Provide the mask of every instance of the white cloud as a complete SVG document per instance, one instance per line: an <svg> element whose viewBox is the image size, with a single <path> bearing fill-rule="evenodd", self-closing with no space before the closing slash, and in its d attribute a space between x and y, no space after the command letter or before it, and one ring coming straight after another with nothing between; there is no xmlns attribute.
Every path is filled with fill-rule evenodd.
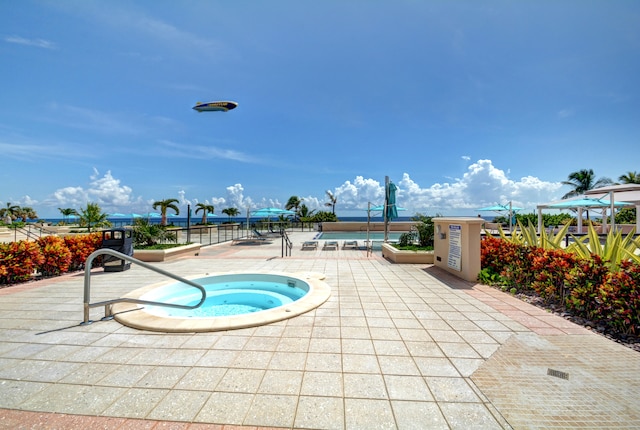
<svg viewBox="0 0 640 430"><path fill-rule="evenodd" d="M53 193L52 197L48 199L47 205L53 207L69 207L80 209L90 202L99 204L102 210L107 212L124 211L130 209L134 211L135 209L147 211L147 202L144 202L141 197L134 198L132 188L125 185L121 185L120 180L113 177L110 170L101 177L99 172L95 167L93 173L90 177L90 183L86 189L80 186L60 188Z"/></svg>
<svg viewBox="0 0 640 430"><path fill-rule="evenodd" d="M394 181L398 187L397 198L398 205L407 209L407 215L418 212L429 215L474 215L478 208L498 203L503 204L510 201L528 211L534 211L537 204L554 200L560 197L561 182L548 182L532 176L513 179L504 171L494 166L491 160L479 160L470 165L460 178L454 178L449 182L437 183L424 187L410 177L409 173L404 173L399 181ZM109 172L101 176L95 168L87 187L71 186L57 189L49 200L40 204L50 208L67 207L82 208L89 202L98 202L105 212L115 211L127 213L132 212L147 213L154 200L144 200L140 197L134 197L132 188L123 184ZM357 176L352 180L348 180L331 191L337 197L336 212L345 216L364 216L368 202L381 205L384 200L384 184L375 179ZM214 205L218 213L228 207L236 207L243 215L247 209L252 211L264 207L285 207L278 198L246 196L243 184L238 183L226 187L226 197L213 196L207 201ZM325 194L318 196L303 196L303 202L309 209L331 210L324 205L328 200ZM189 199L183 189L177 195L181 205L197 204L197 199ZM15 204L24 205L37 202L26 196Z"/></svg>
<svg viewBox="0 0 640 430"><path fill-rule="evenodd" d="M53 42L46 40L38 38L34 39L29 39L18 36L9 36L4 38L5 41L9 43L20 44L20 45L31 46L46 49L57 49L57 45Z"/></svg>
<svg viewBox="0 0 640 430"><path fill-rule="evenodd" d="M471 159L471 157L469 156L464 155L460 157L462 158L462 159L466 161L470 161Z"/></svg>

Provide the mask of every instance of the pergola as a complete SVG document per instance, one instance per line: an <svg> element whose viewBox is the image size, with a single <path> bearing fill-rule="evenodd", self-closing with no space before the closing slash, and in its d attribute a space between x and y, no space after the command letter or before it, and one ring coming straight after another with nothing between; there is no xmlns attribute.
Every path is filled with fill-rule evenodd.
<svg viewBox="0 0 640 430"><path fill-rule="evenodd" d="M622 184L618 185L611 185L587 191L585 195L596 198L605 197L609 197L612 202L619 201L630 202L636 209L636 233L640 233L640 184ZM612 216L612 230L615 226L615 220Z"/></svg>
<svg viewBox="0 0 640 430"><path fill-rule="evenodd" d="M565 202L568 203L586 198L593 199L599 199L610 202L608 206L586 208L577 204L574 208L578 210L578 233L582 233L582 213L583 209L595 209L602 210L603 222L603 233L607 230L606 221L605 223L607 210L608 208L613 215L615 209L619 205L615 202L626 202L636 207L636 215L640 214L640 184L624 184L620 185L613 185L599 188L587 191L583 196L578 196L572 199L559 200L552 202L540 204L536 206L538 213L538 231L543 230L542 213L542 209L558 209L557 204ZM636 232L640 232L640 217L636 216ZM612 224L611 229L615 228L615 220L612 215ZM570 204L566 204L565 208L571 208Z"/></svg>

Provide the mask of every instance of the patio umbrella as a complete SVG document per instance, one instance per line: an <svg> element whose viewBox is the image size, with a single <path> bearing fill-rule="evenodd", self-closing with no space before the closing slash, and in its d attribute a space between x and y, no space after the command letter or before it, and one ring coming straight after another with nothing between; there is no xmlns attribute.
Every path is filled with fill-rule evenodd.
<svg viewBox="0 0 640 430"><path fill-rule="evenodd" d="M385 178L385 209L383 213L384 217L384 242L388 242L388 223L390 219L393 219L398 217L396 205L396 195L397 187L394 183L390 181L387 175Z"/></svg>
<svg viewBox="0 0 640 430"><path fill-rule="evenodd" d="M513 219L513 213L524 209L513 206L510 201L507 205L497 205L476 209L479 211L484 211L505 212L509 212L509 230L511 231L514 220Z"/></svg>
<svg viewBox="0 0 640 430"><path fill-rule="evenodd" d="M268 208L263 208L255 211L251 213L251 216L256 217L261 217L266 218L273 217L281 215L295 215L295 212L278 208L270 207L266 207Z"/></svg>
<svg viewBox="0 0 640 430"><path fill-rule="evenodd" d="M548 205L549 208L561 209L582 208L596 208L609 207L612 205L612 201L607 200L588 198L584 197L586 198L581 198L572 200L568 200L555 203ZM626 202L614 201L613 204L616 207L628 206L633 204Z"/></svg>
<svg viewBox="0 0 640 430"><path fill-rule="evenodd" d="M548 205L549 208L560 209L578 209L579 214L578 219L578 233L582 233L582 209L587 209L587 220L589 220L589 215L588 208L603 208L611 207L613 212L613 207L619 207L633 205L628 202L614 201L584 197L581 198L570 199ZM612 220L614 214L612 212Z"/></svg>

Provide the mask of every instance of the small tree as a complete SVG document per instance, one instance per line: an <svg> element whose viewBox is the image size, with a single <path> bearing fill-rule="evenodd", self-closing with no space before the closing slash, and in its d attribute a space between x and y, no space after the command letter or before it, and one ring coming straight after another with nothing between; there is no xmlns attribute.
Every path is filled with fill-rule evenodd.
<svg viewBox="0 0 640 430"><path fill-rule="evenodd" d="M176 240L176 234L167 230L165 226L149 223L148 219L138 218L134 221L133 232L134 246L145 247L152 246L165 241L172 241Z"/></svg>
<svg viewBox="0 0 640 430"><path fill-rule="evenodd" d="M222 213L227 215L228 217L228 222L231 223L231 218L236 216L239 215L240 211L236 208L232 207L228 208L226 208L221 211Z"/></svg>
<svg viewBox="0 0 640 430"><path fill-rule="evenodd" d="M204 203L197 203L195 212L196 214L201 211L203 212L202 217L201 224L207 224L207 215L209 214L213 214L215 209L213 205L209 205Z"/></svg>
<svg viewBox="0 0 640 430"><path fill-rule="evenodd" d="M176 199L166 199L154 202L152 206L154 210L160 207L161 217L162 215L161 224L165 227L167 224L167 210L170 209L174 210L176 215L179 215L179 207L175 204L180 202Z"/></svg>
<svg viewBox="0 0 640 430"><path fill-rule="evenodd" d="M337 197L329 190L327 190L326 193L329 200L330 201L325 203L325 206L330 207L332 208L332 212L335 216L335 207L337 203Z"/></svg>
<svg viewBox="0 0 640 430"><path fill-rule="evenodd" d="M92 231L92 227L98 228L105 227L109 227L112 225L107 219L107 214L102 212L101 208L97 203L93 203L89 202L85 209L81 209L79 217L79 221L81 226L86 226L89 233Z"/></svg>
<svg viewBox="0 0 640 430"><path fill-rule="evenodd" d="M433 217L428 216L417 213L412 219L413 221L417 221L416 227L418 234L418 238L419 246L423 247L432 246L434 245L434 225L432 221Z"/></svg>

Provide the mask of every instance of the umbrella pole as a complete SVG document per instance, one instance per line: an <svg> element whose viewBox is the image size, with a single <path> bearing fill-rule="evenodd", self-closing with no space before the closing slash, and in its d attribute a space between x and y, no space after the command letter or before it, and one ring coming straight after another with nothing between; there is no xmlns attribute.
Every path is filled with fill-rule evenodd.
<svg viewBox="0 0 640 430"><path fill-rule="evenodd" d="M383 217L384 215L384 242L387 243L388 241L388 219L387 212L388 208L389 188L389 177L385 175L385 199Z"/></svg>

